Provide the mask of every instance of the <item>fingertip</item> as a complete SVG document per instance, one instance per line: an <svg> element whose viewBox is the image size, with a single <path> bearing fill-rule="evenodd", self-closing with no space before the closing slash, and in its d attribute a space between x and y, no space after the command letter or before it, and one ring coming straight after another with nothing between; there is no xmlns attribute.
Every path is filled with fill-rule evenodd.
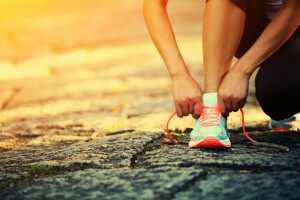
<svg viewBox="0 0 300 200"><path fill-rule="evenodd" d="M201 113L202 108L202 104L196 103L194 108L194 112L193 116L199 116Z"/></svg>
<svg viewBox="0 0 300 200"><path fill-rule="evenodd" d="M176 111L177 116L180 118L184 117L183 116L181 111L179 110L180 111Z"/></svg>
<svg viewBox="0 0 300 200"><path fill-rule="evenodd" d="M219 105L220 113L221 111L222 115L226 115L227 113L226 106L225 106L223 101L219 101Z"/></svg>
<svg viewBox="0 0 300 200"><path fill-rule="evenodd" d="M219 107L220 111L223 115L227 112L226 111L223 107Z"/></svg>
<svg viewBox="0 0 300 200"><path fill-rule="evenodd" d="M240 101L238 105L239 105L239 108L243 108L245 106L247 98L243 99L242 101Z"/></svg>
<svg viewBox="0 0 300 200"><path fill-rule="evenodd" d="M236 107L232 110L235 112L236 112L240 109L237 107Z"/></svg>
<svg viewBox="0 0 300 200"><path fill-rule="evenodd" d="M223 116L228 117L229 115L228 111L227 113L226 111L223 115Z"/></svg>

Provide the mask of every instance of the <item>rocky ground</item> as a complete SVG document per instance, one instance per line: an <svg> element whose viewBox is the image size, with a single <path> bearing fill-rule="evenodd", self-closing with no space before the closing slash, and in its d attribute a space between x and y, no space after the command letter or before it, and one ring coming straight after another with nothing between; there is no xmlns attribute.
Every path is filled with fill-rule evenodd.
<svg viewBox="0 0 300 200"><path fill-rule="evenodd" d="M133 41L131 37L124 36L122 42L113 42L91 47L73 46L63 47L61 51L38 55L32 50L30 56L24 59L24 54L7 54L0 64L0 126L0 199L226 199L300 199L300 135L297 131L281 132L268 131L267 125L269 118L261 110L254 96L253 76L250 83L249 97L244 111L246 128L250 136L257 141L278 144L288 147L289 151L252 146L241 131L241 113L231 113L228 124L231 134L232 148L227 150L201 149L188 149L189 133L196 122L191 117L180 119L175 117L171 122L169 127L177 142L170 144L163 142L165 123L174 109L171 90L171 83L166 70L150 39L143 35L144 29L140 31L135 30L134 37L139 39ZM178 42L192 75L203 85L201 37L196 35L202 31L196 25L195 18L201 20L202 3L191 1L188 7L180 1L174 1L170 6L172 17L179 36ZM179 7L190 14L180 15L184 19L193 19L191 23L195 26L182 32L183 20L175 15L180 14ZM142 20L137 8L141 6L130 0L126 12L133 11L138 20L137 24L142 24ZM196 12L196 5L201 10Z"/></svg>

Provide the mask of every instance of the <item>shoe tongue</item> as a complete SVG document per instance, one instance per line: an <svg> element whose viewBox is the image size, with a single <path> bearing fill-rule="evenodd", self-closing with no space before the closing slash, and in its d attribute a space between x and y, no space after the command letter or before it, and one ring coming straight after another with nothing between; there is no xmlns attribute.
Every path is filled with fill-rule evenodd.
<svg viewBox="0 0 300 200"><path fill-rule="evenodd" d="M203 106L206 107L216 107L218 106L217 93L205 93L203 96Z"/></svg>

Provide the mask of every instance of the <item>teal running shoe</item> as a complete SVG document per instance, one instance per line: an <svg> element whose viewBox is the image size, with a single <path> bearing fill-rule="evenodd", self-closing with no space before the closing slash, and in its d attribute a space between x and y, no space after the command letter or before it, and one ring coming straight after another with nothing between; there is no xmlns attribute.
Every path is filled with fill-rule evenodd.
<svg viewBox="0 0 300 200"><path fill-rule="evenodd" d="M229 148L231 147L231 143L229 139L229 133L227 129L227 125L226 118L223 117L218 107L219 106L213 106L211 107L203 107L201 115L197 120L195 127L191 133L191 138L189 142L189 147L191 148L195 147L212 148Z"/></svg>
<svg viewBox="0 0 300 200"><path fill-rule="evenodd" d="M278 121L276 120L271 119L268 126L269 128L269 129L277 131L290 131L288 130L300 131L300 113L299 113L295 115L286 119Z"/></svg>
<svg viewBox="0 0 300 200"><path fill-rule="evenodd" d="M189 147L191 148L195 147L214 148L227 148L231 147L231 143L229 139L229 133L227 129L227 121L222 115L218 106L217 93L205 93L203 96L203 106L200 118L197 119L195 127L191 133L191 138L189 142Z"/></svg>

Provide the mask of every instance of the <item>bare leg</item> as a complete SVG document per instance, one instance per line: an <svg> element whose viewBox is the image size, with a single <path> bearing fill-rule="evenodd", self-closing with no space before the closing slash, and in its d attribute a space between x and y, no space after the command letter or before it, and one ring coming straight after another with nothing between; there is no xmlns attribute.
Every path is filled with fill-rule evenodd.
<svg viewBox="0 0 300 200"><path fill-rule="evenodd" d="M203 29L203 33L202 37L203 43L203 52L204 74L205 75L204 82L204 93L210 93L217 92L217 91L222 79L229 69L233 58L236 51L238 47L242 36L245 23L246 14L245 13L245 4L244 0L209 0L206 4L204 12Z"/></svg>

